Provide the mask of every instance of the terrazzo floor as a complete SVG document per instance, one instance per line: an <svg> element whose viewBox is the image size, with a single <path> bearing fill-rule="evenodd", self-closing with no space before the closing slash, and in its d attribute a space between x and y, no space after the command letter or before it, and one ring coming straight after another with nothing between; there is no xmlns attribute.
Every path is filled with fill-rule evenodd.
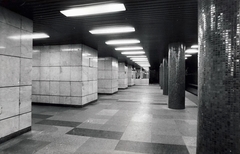
<svg viewBox="0 0 240 154"><path fill-rule="evenodd" d="M157 84L148 86L134 86L124 90L119 90L119 92L113 95L99 95L98 101L81 108L53 106L33 105L32 110L32 131L10 140L0 145L0 154L89 154L132 154L143 153L166 154L196 154L196 148L197 108L196 102L192 102L190 99L186 98L186 110L172 110L167 108L167 96L162 95L162 91ZM189 96L190 94L185 95Z"/></svg>

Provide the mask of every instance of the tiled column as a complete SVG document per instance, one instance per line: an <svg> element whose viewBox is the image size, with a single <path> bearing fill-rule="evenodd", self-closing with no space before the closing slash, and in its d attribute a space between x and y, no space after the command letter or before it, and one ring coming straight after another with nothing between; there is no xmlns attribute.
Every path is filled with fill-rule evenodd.
<svg viewBox="0 0 240 154"><path fill-rule="evenodd" d="M163 61L163 95L168 95L168 63L166 58L164 58Z"/></svg>
<svg viewBox="0 0 240 154"><path fill-rule="evenodd" d="M240 76L240 37L240 1L229 0L214 1L216 0L199 0L199 25L198 30L199 36L198 40L199 44L199 56L198 93L199 101L197 146L197 153L200 154L204 153L233 154L240 153Z"/></svg>
<svg viewBox="0 0 240 154"><path fill-rule="evenodd" d="M33 30L32 21L26 18L12 12L4 8L0 7L0 109L0 143L12 138L17 135L31 130L31 117L32 113L31 104L31 95L32 83L31 79L32 63L32 38L21 37L24 35L31 35Z"/></svg>
<svg viewBox="0 0 240 154"><path fill-rule="evenodd" d="M117 92L118 90L118 63L117 59L111 57L107 57L105 58L99 58L98 77L98 93L103 94L112 94Z"/></svg>
<svg viewBox="0 0 240 154"><path fill-rule="evenodd" d="M132 85L135 85L136 73L136 71L134 69L132 72Z"/></svg>
<svg viewBox="0 0 240 154"><path fill-rule="evenodd" d="M183 44L179 43L174 43L169 45L168 68L168 92L169 96L168 103L168 107L172 109L184 109L185 107L185 50Z"/></svg>
<svg viewBox="0 0 240 154"><path fill-rule="evenodd" d="M162 90L163 88L163 64L161 62L160 67L160 86Z"/></svg>
<svg viewBox="0 0 240 154"><path fill-rule="evenodd" d="M130 65L128 65L128 86L133 86L133 75L132 66Z"/></svg>
<svg viewBox="0 0 240 154"><path fill-rule="evenodd" d="M68 105L81 106L93 101L97 100L97 68L98 64L97 57L97 52L93 49L81 44L77 45L65 45L43 46L35 46L33 56L33 71L32 75L33 83L33 92L32 101L38 103L60 104L64 105Z"/></svg>
<svg viewBox="0 0 240 154"><path fill-rule="evenodd" d="M123 89L128 88L128 79L127 72L128 74L128 69L125 65L125 63L119 63L118 66L118 72L119 70L118 75L118 87L119 89Z"/></svg>

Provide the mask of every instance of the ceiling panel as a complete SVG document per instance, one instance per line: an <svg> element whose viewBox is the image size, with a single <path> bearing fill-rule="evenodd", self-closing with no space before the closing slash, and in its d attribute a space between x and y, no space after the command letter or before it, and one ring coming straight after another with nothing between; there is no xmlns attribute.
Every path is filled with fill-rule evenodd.
<svg viewBox="0 0 240 154"><path fill-rule="evenodd" d="M122 12L100 15L84 17L68 18L61 14L59 11L79 5L100 2L106 2L102 0L0 0L0 5L29 18L33 20L34 24L34 32L45 32L50 35L50 39L40 40L34 40L34 45L49 45L56 44L79 43L83 43L99 51L99 56L113 56L117 58L121 61L131 63L126 57L115 51L113 47L105 45L105 41L109 39L130 38L139 38L151 65L151 69L158 69L159 65L162 60L162 58L167 56L168 48L168 44L174 42L182 42L189 46L192 44L197 43L197 0L121 0L117 0L117 2L121 2L125 4L126 8L126 11ZM112 25L123 25L126 24L135 26L136 32L127 34L123 34L104 36L105 35L98 36L90 34L88 31L93 28Z"/></svg>

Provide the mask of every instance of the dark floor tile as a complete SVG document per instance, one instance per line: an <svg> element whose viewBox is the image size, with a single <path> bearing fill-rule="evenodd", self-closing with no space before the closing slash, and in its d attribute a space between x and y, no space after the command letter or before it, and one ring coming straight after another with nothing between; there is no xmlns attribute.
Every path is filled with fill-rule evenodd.
<svg viewBox="0 0 240 154"><path fill-rule="evenodd" d="M116 147L115 150L130 152L144 153L159 154L189 154L189 153L186 146L180 145L172 145L168 144L152 143L141 142L125 141L121 140Z"/></svg>
<svg viewBox="0 0 240 154"><path fill-rule="evenodd" d="M152 105L167 105L167 103L149 103Z"/></svg>
<svg viewBox="0 0 240 154"><path fill-rule="evenodd" d="M46 119L52 117L54 115L50 115L36 114L32 114L32 118L41 119Z"/></svg>
<svg viewBox="0 0 240 154"><path fill-rule="evenodd" d="M8 154L32 154L36 152L42 148L49 144L49 142L41 141L31 140L28 139L24 140L13 146L4 150L3 149L3 153Z"/></svg>
<svg viewBox="0 0 240 154"><path fill-rule="evenodd" d="M121 136L122 138L123 133L121 132L108 131L100 130L87 129L79 128L74 128L74 129L68 132L67 134L76 135L83 136L87 136L91 137L100 138L113 139L120 140Z"/></svg>
<svg viewBox="0 0 240 154"><path fill-rule="evenodd" d="M74 122L66 121L52 120L44 120L37 123L38 124L50 125L59 126L74 127L76 127L82 123L80 122Z"/></svg>
<svg viewBox="0 0 240 154"><path fill-rule="evenodd" d="M187 106L184 108L198 108L198 106Z"/></svg>
<svg viewBox="0 0 240 154"><path fill-rule="evenodd" d="M173 116L171 115L157 115L153 114L153 118L156 119L173 119Z"/></svg>
<svg viewBox="0 0 240 154"><path fill-rule="evenodd" d="M119 99L118 102L127 102L136 103L140 103L141 101L142 100L138 100L128 99Z"/></svg>

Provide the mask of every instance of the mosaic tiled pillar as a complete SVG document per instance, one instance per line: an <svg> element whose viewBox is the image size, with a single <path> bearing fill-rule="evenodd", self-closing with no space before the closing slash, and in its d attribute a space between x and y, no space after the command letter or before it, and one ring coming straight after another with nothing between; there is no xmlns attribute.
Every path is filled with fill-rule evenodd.
<svg viewBox="0 0 240 154"><path fill-rule="evenodd" d="M163 61L163 95L168 95L168 64L167 59L164 58Z"/></svg>
<svg viewBox="0 0 240 154"><path fill-rule="evenodd" d="M199 25L198 30L199 36L199 65L198 90L199 102L198 121L197 152L199 154L205 153L230 154L240 154L240 36L240 1L228 0L199 0Z"/></svg>
<svg viewBox="0 0 240 154"><path fill-rule="evenodd" d="M185 50L184 52L185 48L184 45L180 43L174 43L169 45L168 68L168 86L169 84L168 91L169 98L168 101L168 107L172 109L184 109L185 107Z"/></svg>
<svg viewBox="0 0 240 154"><path fill-rule="evenodd" d="M163 64L161 62L160 67L160 86L162 90L163 88Z"/></svg>

